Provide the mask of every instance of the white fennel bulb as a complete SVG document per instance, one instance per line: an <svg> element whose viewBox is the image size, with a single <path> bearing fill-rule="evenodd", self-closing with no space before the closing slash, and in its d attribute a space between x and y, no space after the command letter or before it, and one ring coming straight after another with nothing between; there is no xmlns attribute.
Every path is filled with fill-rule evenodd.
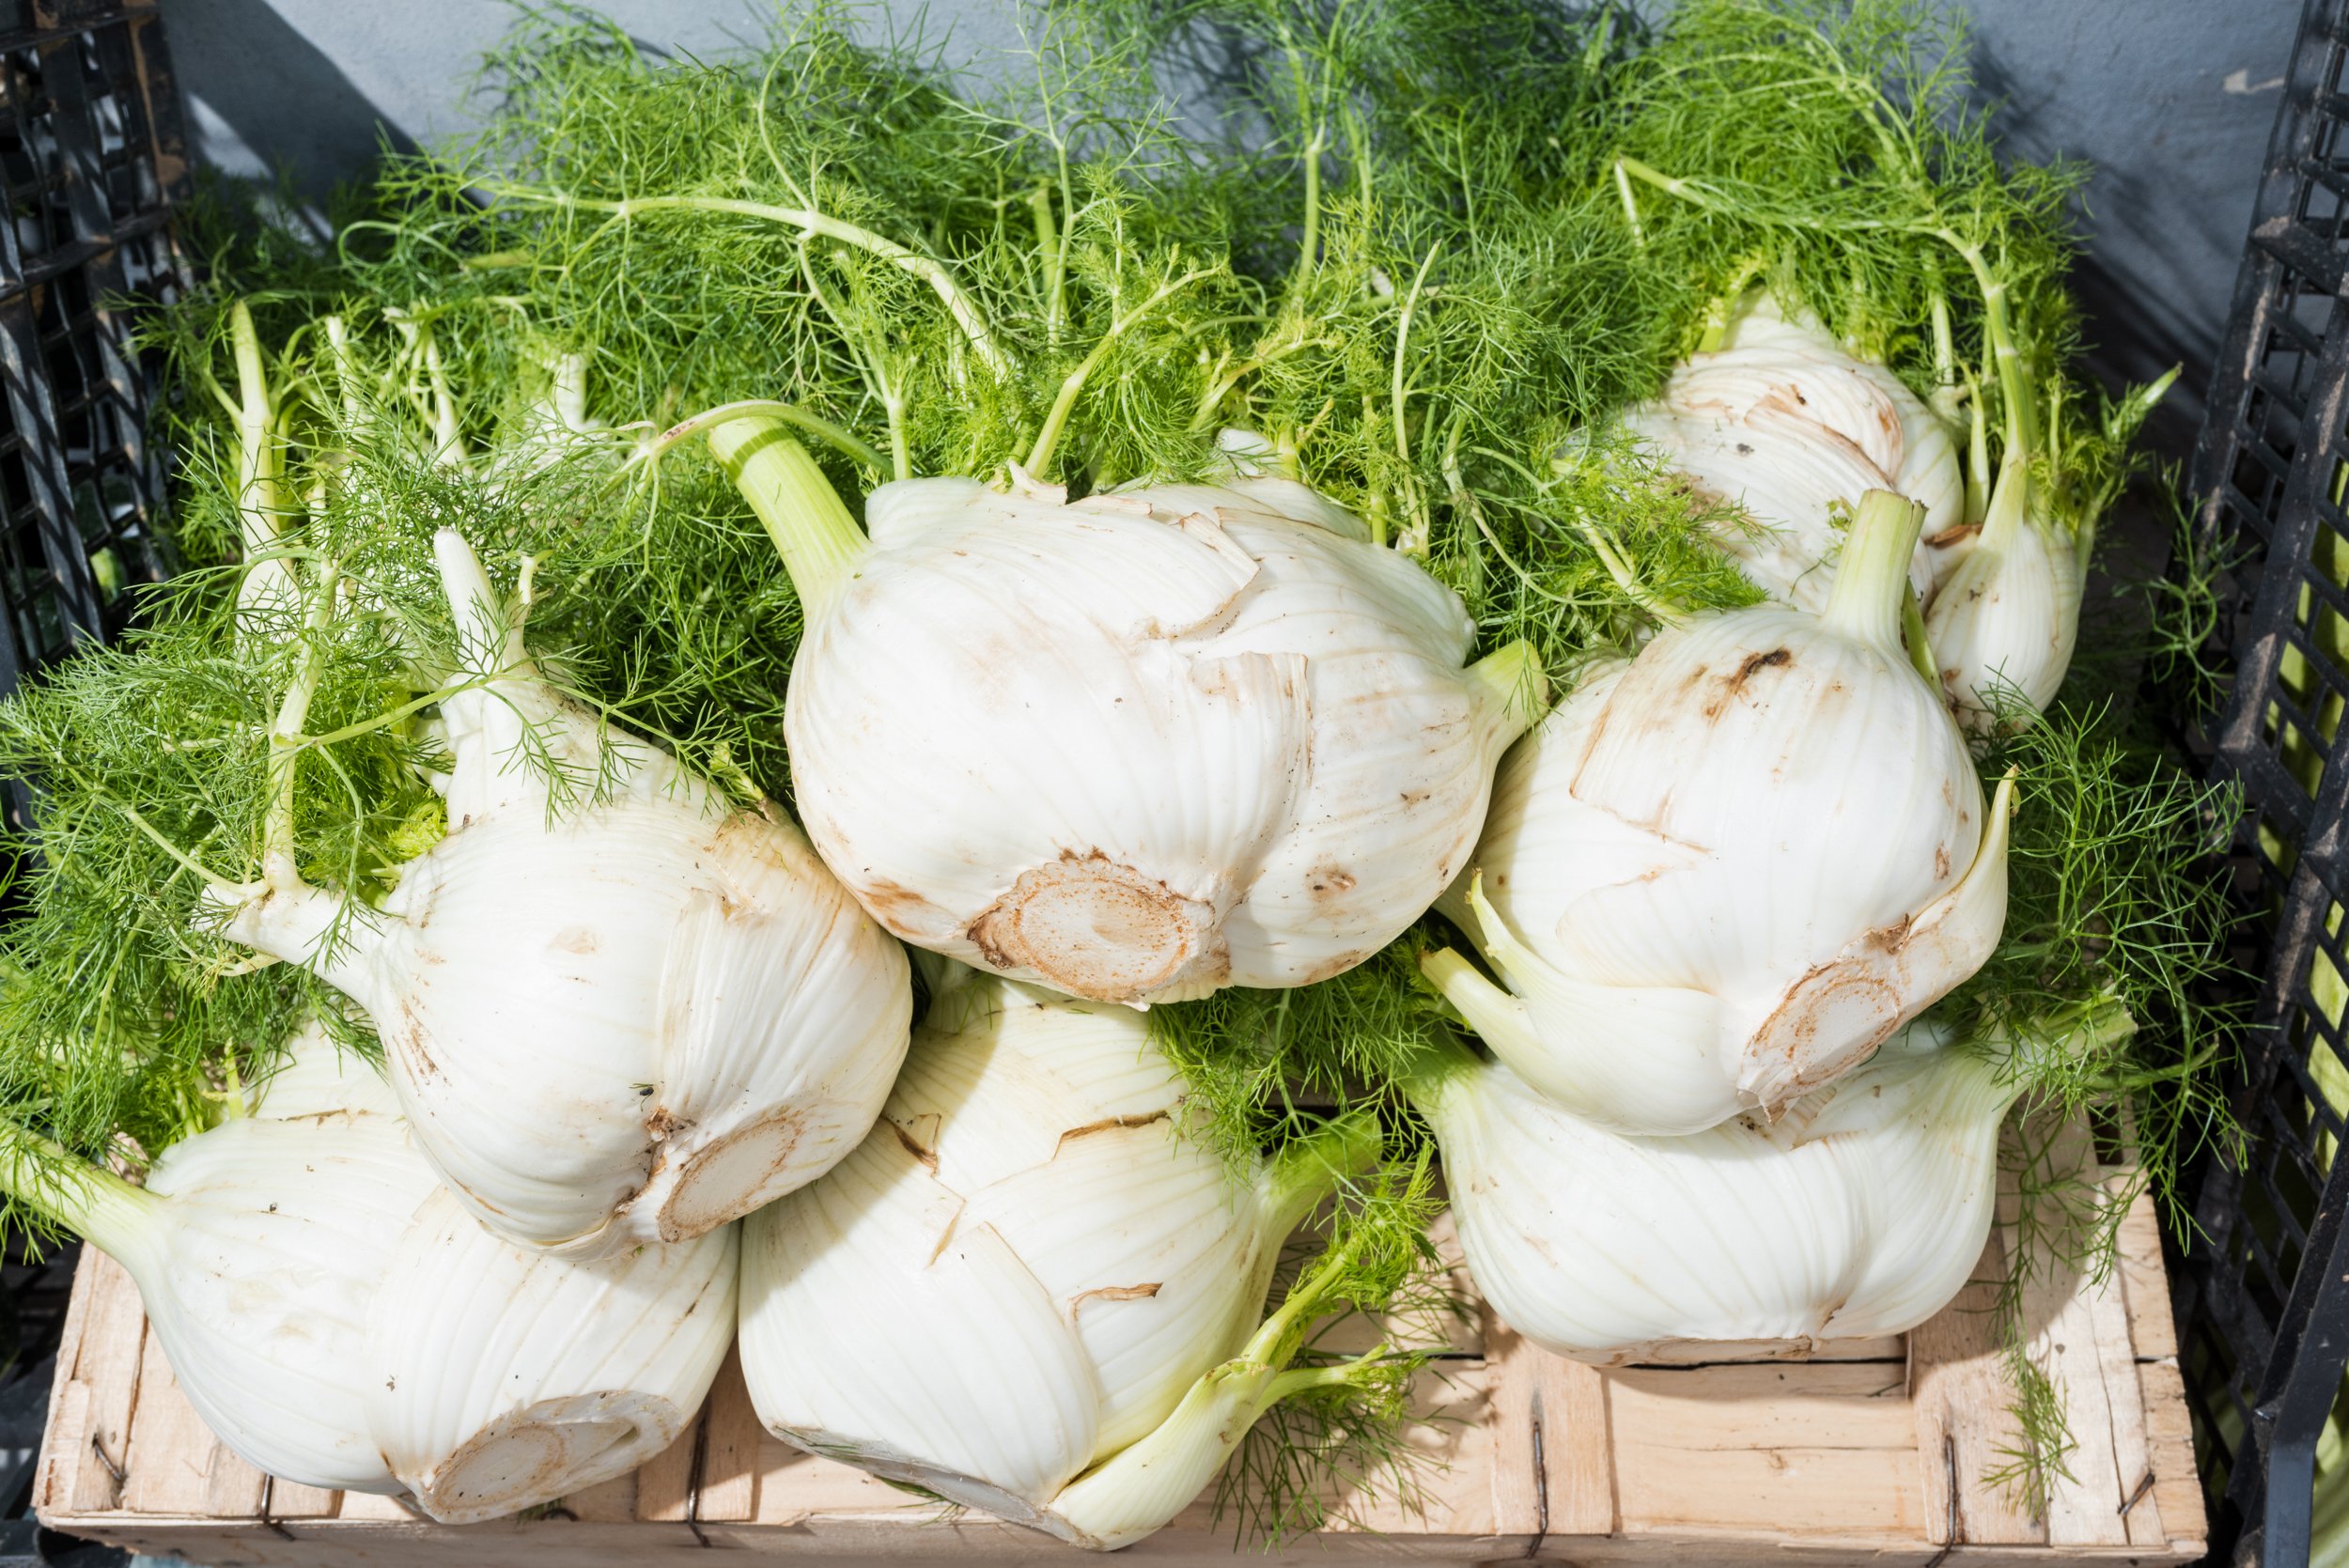
<svg viewBox="0 0 2349 1568"><path fill-rule="evenodd" d="M732 1228L676 1247L642 1246L618 1258L570 1262L513 1246L484 1229L443 1191L413 1148L387 1085L311 1026L291 1041L291 1063L271 1079L255 1109L167 1148L138 1188L107 1172L72 1168L22 1129L0 1129L9 1190L79 1231L129 1271L179 1387L213 1433L248 1462L284 1480L328 1488L410 1495L443 1523L471 1522L537 1505L636 1467L673 1441L701 1405L733 1334L737 1234Z"/></svg>
<svg viewBox="0 0 2349 1568"><path fill-rule="evenodd" d="M1882 490L1863 497L1826 613L1816 616L1773 604L1698 615L1660 632L1633 658L1595 670L1503 764L1468 896L1446 907L1508 982L1506 991L1450 951L1427 955L1426 971L1501 1058L1559 1104L1602 1125L1652 1135L1695 1132L1750 1109L1771 1114L1859 1063L1897 1028L1972 973L1995 947L2005 916L2007 788L1987 811L1963 735L1900 644L1900 613L1920 508Z"/></svg>
<svg viewBox="0 0 2349 1568"><path fill-rule="evenodd" d="M1316 982L1362 961L1417 918L1466 862L1501 752L1539 706L1541 679L1522 644L1464 669L1474 632L1459 598L1397 552L1372 544L1356 518L1300 484L1273 476L1116 491L1076 501L1023 479L1011 494L962 478L899 480L871 494L863 535L805 453L766 421L721 424L710 441L779 540L808 615L790 675L786 726L799 804L814 843L857 897L890 930L920 947L1090 999L1139 1003L1200 996L1229 985L1284 988Z"/></svg>
<svg viewBox="0 0 2349 1568"><path fill-rule="evenodd" d="M443 1523L462 1524L501 1516L632 1471L670 1447L697 1414L734 1338L739 1228L730 1225L677 1244L637 1243L609 1256L578 1262L513 1245L486 1229L444 1188L418 1207L398 1240L366 1318L368 1381L365 1389L369 1430L393 1471L425 1511Z"/></svg>
<svg viewBox="0 0 2349 1568"><path fill-rule="evenodd" d="M1867 1064L1797 1104L1775 1124L1746 1116L1689 1136L1651 1139L1596 1127L1535 1093L1505 1066L1459 1052L1434 1063L1409 1091L1438 1137L1462 1250L1480 1292L1517 1331L1559 1355L1603 1364L1657 1358L1692 1342L1761 1342L1773 1349L1808 1349L1820 1342L1904 1332L1941 1310L1971 1276L1995 1213L1999 1127L2022 1085L2005 1067L2003 1040L1954 1043L1928 1018L1903 1029ZM2097 1012L2076 1041L2097 1047L2128 1033L2128 1017L2115 1007Z"/></svg>
<svg viewBox="0 0 2349 1568"><path fill-rule="evenodd" d="M1885 366L1851 355L1815 322L1788 320L1766 296L1741 312L1719 349L1698 353L1675 368L1659 398L1629 411L1625 422L1701 493L1741 505L1759 526L1719 534L1719 544L1754 582L1779 601L1817 612L1827 604L1840 536L1835 523L1870 489L1892 489L1925 506L1924 536L1938 536L1964 524L1965 485L1955 442L1947 425ZM1912 582L1921 598L1933 587L1938 553L1921 542L1910 563Z"/></svg>
<svg viewBox="0 0 2349 1568"><path fill-rule="evenodd" d="M1924 608L1926 638L1952 706L1968 728L1983 733L1995 726L1998 708L2026 705L2033 713L2044 709L2062 685L2077 642L2084 578L2081 540L2048 518L2034 504L2035 485L2024 463L2010 459L2002 471L1979 536L1967 545Z"/></svg>
<svg viewBox="0 0 2349 1568"><path fill-rule="evenodd" d="M969 975L932 1006L874 1135L833 1172L745 1221L740 1348L747 1385L762 1422L784 1440L1091 1547L1113 1547L1153 1531L1199 1494L1260 1411L1281 1395L1280 1366L1247 1359L1282 1241L1328 1188L1376 1151L1366 1124L1339 1123L1237 1187L1214 1154L1182 1134L1184 1087L1135 1012Z"/></svg>
<svg viewBox="0 0 2349 1568"><path fill-rule="evenodd" d="M263 954L308 966L366 1009L383 1037L391 1079L421 1148L448 1187L486 1224L516 1241L586 1254L647 1240L680 1241L711 1231L825 1171L864 1136L902 1057L911 1007L904 953L863 914L793 827L773 810L738 811L662 752L608 727L550 689L536 674L512 618L462 537L443 530L435 552L476 681L441 705L455 771L445 785L449 832L404 867L380 909L350 909L340 893L303 883L287 863L237 896L225 930ZM550 777L614 781L594 802L558 809Z"/></svg>
<svg viewBox="0 0 2349 1568"><path fill-rule="evenodd" d="M1725 353L1751 352L1780 356L1786 373L1770 379L1775 388L1794 390L1804 411L1859 446L1890 478L1889 488L1925 506L1922 531L1926 546L1964 525L1966 499L1963 462L1955 429L1943 413L1916 395L1886 364L1852 353L1807 312L1790 318L1771 294L1759 291L1729 322L1719 349ZM1877 397L1834 394L1845 374L1865 381ZM1897 426L1897 434L1884 423L1888 407Z"/></svg>
<svg viewBox="0 0 2349 1568"><path fill-rule="evenodd" d="M311 1026L294 1040L292 1063L269 1083L256 1110L171 1145L154 1163L141 1189L101 1172L69 1179L47 1207L122 1265L137 1284L152 1328L183 1392L210 1428L243 1459L276 1477L320 1487L379 1493L400 1492L367 1424L366 1316L399 1235L436 1186L430 1170L414 1154L380 1079Z"/></svg>

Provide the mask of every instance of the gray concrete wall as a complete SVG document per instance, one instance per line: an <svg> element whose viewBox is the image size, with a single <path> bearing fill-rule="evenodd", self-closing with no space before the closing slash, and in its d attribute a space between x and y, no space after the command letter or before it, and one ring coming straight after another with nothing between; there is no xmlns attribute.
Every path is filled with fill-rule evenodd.
<svg viewBox="0 0 2349 1568"><path fill-rule="evenodd" d="M2183 360L2188 374L2157 435L2173 451L2187 439L2227 310L2251 196L2300 7L2295 0L1970 0L1981 78L2000 102L2000 123L2022 154L2088 158L2097 168L2086 198L2091 254L2080 281L2103 369L2139 378ZM514 14L501 0L167 0L170 39L204 154L232 169L290 163L315 191L361 169L382 135L426 144L473 123L465 93L474 61ZM751 0L604 0L602 8L639 38L705 52L757 30L764 8ZM1015 36L1003 0L928 0L929 23L952 26L956 54L982 60ZM912 16L919 0L894 0L894 13Z"/></svg>

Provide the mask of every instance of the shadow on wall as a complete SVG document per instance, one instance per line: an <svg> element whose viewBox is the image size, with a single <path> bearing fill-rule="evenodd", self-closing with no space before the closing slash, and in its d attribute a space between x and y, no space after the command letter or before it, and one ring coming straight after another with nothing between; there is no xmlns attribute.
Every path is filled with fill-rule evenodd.
<svg viewBox="0 0 2349 1568"><path fill-rule="evenodd" d="M200 160L237 175L289 174L294 191L307 203L320 205L339 182L363 173L382 150L412 152L416 146L350 79L336 63L262 0L172 0L167 12L168 39L178 74L189 95L191 130Z"/></svg>
<svg viewBox="0 0 2349 1568"><path fill-rule="evenodd" d="M2148 422L2149 444L2165 457L2183 456L2194 440L2224 326L2300 8L2296 0L2072 0L2052 8L2036 0L1968 0L1977 94L2005 148L2034 161L2064 156L2087 159L2093 171L2081 195L2084 245L2072 277L2092 374L2109 387L2150 380L2175 364L2186 372Z"/></svg>

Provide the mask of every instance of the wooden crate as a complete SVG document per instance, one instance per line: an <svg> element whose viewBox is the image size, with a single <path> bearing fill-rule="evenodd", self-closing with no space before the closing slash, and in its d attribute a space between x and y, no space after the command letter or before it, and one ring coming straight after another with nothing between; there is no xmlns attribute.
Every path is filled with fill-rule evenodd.
<svg viewBox="0 0 2349 1568"><path fill-rule="evenodd" d="M1535 1560L1581 1563L1959 1564L2186 1563L2202 1556L2204 1525L2153 1207L2140 1198L2123 1226L2122 1266L2100 1286L2046 1267L2026 1300L2039 1355L2061 1387L2077 1445L2043 1520L2025 1517L1984 1478L2008 1442L2006 1388L1986 1314L2008 1243L1994 1234L1973 1283L1950 1310L1906 1337L1851 1343L1807 1359L1719 1359L1595 1370L1530 1347L1487 1313L1462 1326L1450 1354L1423 1376L1415 1442L1447 1468L1430 1475L1423 1514L1373 1505L1352 1525L1291 1544L1277 1561ZM210 1438L176 1386L125 1274L92 1251L77 1273L36 1489L38 1514L54 1529L203 1564L635 1567L661 1554L729 1547L810 1565L955 1555L1002 1561L1078 1560L1075 1549L976 1514L950 1515L841 1465L798 1453L762 1433L731 1359L695 1430L638 1474L568 1498L551 1516L455 1529L431 1524L393 1500L273 1483ZM1233 1562L1232 1532L1202 1502L1128 1555L1164 1561Z"/></svg>

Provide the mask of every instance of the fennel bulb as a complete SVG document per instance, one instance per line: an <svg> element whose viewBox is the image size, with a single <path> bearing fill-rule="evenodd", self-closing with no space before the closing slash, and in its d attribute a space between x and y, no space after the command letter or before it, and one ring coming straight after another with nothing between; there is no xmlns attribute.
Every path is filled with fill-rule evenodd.
<svg viewBox="0 0 2349 1568"><path fill-rule="evenodd" d="M580 1262L513 1245L483 1227L444 1188L428 1196L406 1223L368 1312L366 1402L369 1431L395 1474L425 1511L443 1523L467 1523L502 1516L632 1471L667 1449L692 1422L734 1339L739 1229L730 1225L677 1244L636 1243L613 1255Z"/></svg>
<svg viewBox="0 0 2349 1568"><path fill-rule="evenodd" d="M739 811L654 747L613 731L551 690L534 672L520 632L464 539L443 529L434 550L475 679L441 705L455 771L446 785L449 833L409 862L381 909L351 909L341 894L303 883L287 862L231 900L226 933L271 956L306 965L366 1008L382 1034L392 1080L422 1150L447 1187L487 1225L516 1241L588 1254L646 1240L679 1241L710 1232L826 1170L864 1137L902 1056L911 1006L903 952L860 912L791 825L772 810ZM549 774L617 781L584 809L557 812Z"/></svg>
<svg viewBox="0 0 2349 1568"><path fill-rule="evenodd" d="M1630 411L1625 422L1702 494L1739 504L1760 528L1722 532L1716 538L1751 581L1777 600L1816 613L1826 607L1840 539L1834 521L1870 489L1891 489L1924 505L1923 535L1909 567L1920 598L1933 588L1941 553L1927 543L1963 526L1966 487L1954 440L1945 422L1885 366L1851 355L1814 320L1789 320L1765 294L1739 310L1718 349L1695 354L1674 369L1659 399Z"/></svg>
<svg viewBox="0 0 2349 1568"><path fill-rule="evenodd" d="M293 1040L291 1063L269 1081L254 1109L172 1145L155 1162L142 1189L94 1169L56 1176L61 1153L18 1128L0 1129L10 1190L79 1231L130 1271L179 1386L211 1430L248 1462L277 1477L319 1487L411 1495L443 1523L469 1523L536 1505L635 1467L674 1441L699 1407L732 1337L738 1236L731 1228L675 1247L639 1246L622 1257L575 1263L518 1248L482 1228L442 1188L412 1145L389 1087L311 1026Z"/></svg>
<svg viewBox="0 0 2349 1568"><path fill-rule="evenodd" d="M1987 813L1964 737L1901 646L1900 619L1921 507L1877 490L1862 499L1823 616L1769 604L1694 616L1657 634L1637 656L1597 668L1503 764L1471 886L1446 907L1509 983L1506 992L1448 950L1423 959L1427 973L1504 1062L1559 1105L1607 1126L1647 1134L1691 1133L1754 1108L1768 1116L1857 1064L1905 1022L1972 973L1994 949L2005 917L2007 788Z"/></svg>
<svg viewBox="0 0 2349 1568"><path fill-rule="evenodd" d="M2073 534L2045 514L2020 447L2012 443L1978 536L1959 548L1957 561L1924 606L1926 640L1953 709L1969 729L1984 733L1995 725L1997 707L2019 700L2033 713L2043 710L2061 688L2075 651L2084 582L2084 557L2093 533Z"/></svg>
<svg viewBox="0 0 2349 1568"><path fill-rule="evenodd" d="M1152 1532L1197 1497L1260 1412L1286 1391L1258 1318L1283 1238L1334 1183L1369 1160L1377 1140L1365 1119L1340 1123L1292 1149L1237 1189L1215 1155L1181 1135L1184 1087L1133 1010L1060 998L965 970L930 1009L874 1134L833 1172L745 1221L740 1354L752 1402L768 1429L790 1443L1094 1548L1114 1547Z"/></svg>
<svg viewBox="0 0 2349 1568"><path fill-rule="evenodd" d="M1401 933L1466 862L1500 754L1539 707L1542 681L1522 644L1463 669L1474 630L1457 597L1395 552L1373 545L1355 518L1294 480L1239 476L1221 486L1159 486L1066 501L1059 489L1023 481L1009 494L960 477L896 481L868 498L868 543L806 455L770 421L737 418L711 430L711 444L778 539L807 610L807 630L790 673L786 729L799 803L812 840L857 897L888 929L918 946L1085 998L1135 1003L1203 996L1225 986L1295 987L1344 971Z"/></svg>
<svg viewBox="0 0 2349 1568"><path fill-rule="evenodd" d="M1481 1293L1515 1328L1556 1354L1604 1364L1643 1359L1682 1342L1775 1341L1796 1344L1906 1331L1939 1310L1963 1287L1982 1251L1996 1207L1998 1127L2024 1085L2004 1068L2005 1041L1954 1042L1928 1018L1899 1031L1869 1063L1793 1106L1773 1125L1747 1116L1687 1137L1649 1138L1607 1131L1534 1094L1512 1071L1455 1048L1409 1087L1439 1139L1462 1249ZM2118 1007L2105 1007L2085 1025L2092 1048L2125 1036L2135 1026Z"/></svg>

